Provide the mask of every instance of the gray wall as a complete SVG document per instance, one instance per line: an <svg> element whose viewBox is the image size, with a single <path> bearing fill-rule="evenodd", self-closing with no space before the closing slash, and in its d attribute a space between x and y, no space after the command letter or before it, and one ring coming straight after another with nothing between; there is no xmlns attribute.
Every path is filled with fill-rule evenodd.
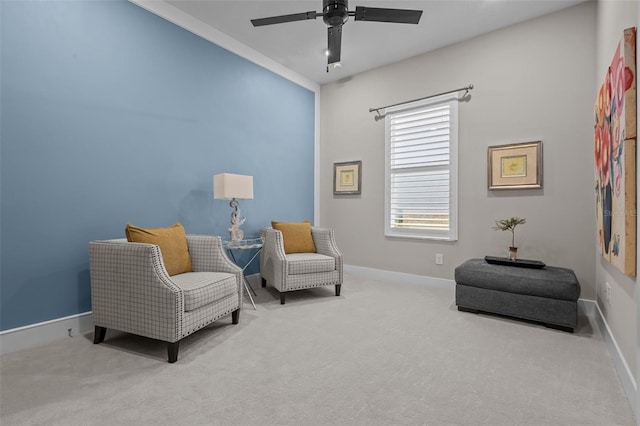
<svg viewBox="0 0 640 426"><path fill-rule="evenodd" d="M598 248L595 255L596 273L597 303L607 322L624 358L637 382L638 379L638 363L637 359L639 347L637 307L638 289L638 277L627 277L603 259ZM599 1L597 11L597 59L595 89L599 88L610 63L617 44L621 40L623 29L638 25L638 12L637 1ZM611 286L611 303L606 303L605 290L605 285L608 281Z"/></svg>
<svg viewBox="0 0 640 426"><path fill-rule="evenodd" d="M509 234L492 230L495 220L516 215L527 218L528 223L518 228L516 237L520 257L572 268L582 283L582 298L595 299L594 240L595 232L593 154L593 123L596 4L590 2L359 75L348 80L323 86L321 92L321 143L320 174L321 224L335 229L337 241L344 253L346 264L364 267L451 279L455 267L469 258L490 255L506 256ZM367 109L413 99L464 86L475 84L470 102L460 103L459 166L459 241L452 243L387 238L383 236L384 123L375 121ZM487 147L494 145L541 140L544 146L544 187L540 190L513 190L500 192L487 190ZM363 160L362 194L358 196L332 196L332 162ZM435 253L444 253L444 266L435 265Z"/></svg>

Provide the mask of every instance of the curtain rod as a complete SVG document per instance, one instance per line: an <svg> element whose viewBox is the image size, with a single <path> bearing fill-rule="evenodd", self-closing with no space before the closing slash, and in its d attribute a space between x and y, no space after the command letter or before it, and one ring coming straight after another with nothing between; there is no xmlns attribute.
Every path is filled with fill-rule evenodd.
<svg viewBox="0 0 640 426"><path fill-rule="evenodd" d="M396 106L427 99L447 94L457 92L464 90L466 95L468 92L474 88L473 84L469 84L468 86L457 89L447 91L432 95L420 98L394 104L376 108L370 108L369 112L375 112L378 114L374 118L376 122L385 117L385 114L380 114L380 110L385 109Z"/></svg>

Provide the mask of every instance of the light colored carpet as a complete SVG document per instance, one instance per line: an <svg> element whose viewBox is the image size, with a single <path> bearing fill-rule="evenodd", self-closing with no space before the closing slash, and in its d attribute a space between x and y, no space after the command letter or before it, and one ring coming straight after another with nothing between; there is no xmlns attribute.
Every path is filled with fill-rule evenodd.
<svg viewBox="0 0 640 426"><path fill-rule="evenodd" d="M584 316L575 335L529 323L492 316L457 312L452 291L405 283L375 281L347 273L340 298L334 296L333 287L289 293L286 305L281 306L274 288L257 288L257 312L246 302L237 326L227 317L182 342L177 364L167 364L165 343L108 330L104 344L92 345L92 334L63 339L42 347L1 355L1 425L436 425L636 425L604 343L594 323Z"/></svg>

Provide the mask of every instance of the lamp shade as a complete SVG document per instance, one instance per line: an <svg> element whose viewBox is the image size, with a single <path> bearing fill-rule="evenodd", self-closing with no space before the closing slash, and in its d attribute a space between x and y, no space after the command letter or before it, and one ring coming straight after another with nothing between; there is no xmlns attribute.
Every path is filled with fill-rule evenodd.
<svg viewBox="0 0 640 426"><path fill-rule="evenodd" d="M229 200L234 199L253 199L253 178L252 176L224 173L215 175L213 180L214 186L214 199L225 199Z"/></svg>

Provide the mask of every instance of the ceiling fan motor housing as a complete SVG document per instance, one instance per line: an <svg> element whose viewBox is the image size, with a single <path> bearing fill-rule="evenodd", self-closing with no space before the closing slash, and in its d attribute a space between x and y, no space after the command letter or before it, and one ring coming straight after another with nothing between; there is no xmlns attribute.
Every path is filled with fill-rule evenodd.
<svg viewBox="0 0 640 426"><path fill-rule="evenodd" d="M323 0L323 21L328 25L333 27L340 26L347 22L348 18L348 0Z"/></svg>

